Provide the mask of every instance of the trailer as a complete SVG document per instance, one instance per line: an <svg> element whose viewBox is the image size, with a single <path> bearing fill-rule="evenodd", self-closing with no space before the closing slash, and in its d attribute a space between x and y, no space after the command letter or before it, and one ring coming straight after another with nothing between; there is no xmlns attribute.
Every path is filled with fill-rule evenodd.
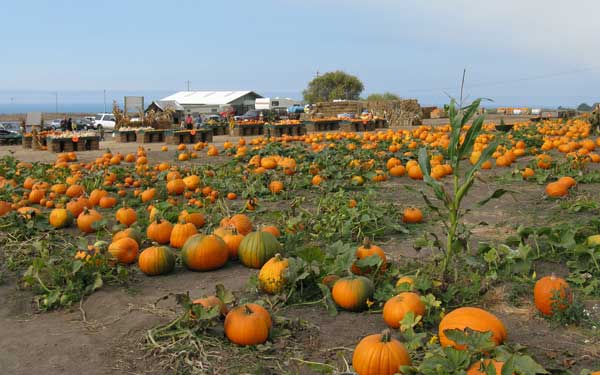
<svg viewBox="0 0 600 375"><path fill-rule="evenodd" d="M300 101L289 98L282 98L277 97L273 98L257 98L255 102L255 110L274 110L278 112L283 112L287 110L287 108L296 105L301 105Z"/></svg>

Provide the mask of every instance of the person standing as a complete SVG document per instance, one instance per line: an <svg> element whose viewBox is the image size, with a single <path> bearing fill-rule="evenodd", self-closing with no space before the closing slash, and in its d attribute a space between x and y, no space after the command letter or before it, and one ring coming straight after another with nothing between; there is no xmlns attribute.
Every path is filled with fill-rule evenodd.
<svg viewBox="0 0 600 375"><path fill-rule="evenodd" d="M193 119L191 115L192 114L188 114L186 120L185 119L186 129L188 130L192 130L193 128Z"/></svg>
<svg viewBox="0 0 600 375"><path fill-rule="evenodd" d="M74 131L76 130L76 123L74 127L74 125L71 118L68 118L67 123L67 129Z"/></svg>

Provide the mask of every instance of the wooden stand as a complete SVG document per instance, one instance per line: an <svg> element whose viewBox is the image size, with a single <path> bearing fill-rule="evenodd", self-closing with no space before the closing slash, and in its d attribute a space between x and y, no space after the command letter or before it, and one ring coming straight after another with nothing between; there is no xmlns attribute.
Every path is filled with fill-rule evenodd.
<svg viewBox="0 0 600 375"><path fill-rule="evenodd" d="M212 131L213 136L228 135L229 133L229 126L227 125L218 125L216 126L207 126L206 129Z"/></svg>
<svg viewBox="0 0 600 375"><path fill-rule="evenodd" d="M23 136L22 140L22 144L23 148L31 149L32 147L32 139L33 139L32 135L27 135L29 136Z"/></svg>
<svg viewBox="0 0 600 375"><path fill-rule="evenodd" d="M100 136L94 136L92 137L79 137L77 142L74 142L72 138L47 138L48 148L49 151L57 153L65 152L80 151L86 151L99 150Z"/></svg>
<svg viewBox="0 0 600 375"><path fill-rule="evenodd" d="M121 143L125 143L136 142L137 138L137 132L133 130L129 131L120 131L118 132L116 141Z"/></svg>
<svg viewBox="0 0 600 375"><path fill-rule="evenodd" d="M236 125L233 129L232 136L243 136L260 135L264 135L264 126L262 125Z"/></svg>
<svg viewBox="0 0 600 375"><path fill-rule="evenodd" d="M344 120L340 122L340 130L348 132L355 132L372 131L376 129L375 122L371 121L350 121Z"/></svg>
<svg viewBox="0 0 600 375"><path fill-rule="evenodd" d="M166 133L173 131L165 130L151 130L149 131L139 131L136 135L136 142L141 144L150 143L164 143L166 140Z"/></svg>
<svg viewBox="0 0 600 375"><path fill-rule="evenodd" d="M265 126L265 135L272 137L280 137L285 135L290 136L298 136L306 134L306 127L303 125L275 125L273 126Z"/></svg>
<svg viewBox="0 0 600 375"><path fill-rule="evenodd" d="M303 124L305 126L306 132L312 132L331 131L340 130L340 120L329 120L327 121L304 121Z"/></svg>
<svg viewBox="0 0 600 375"><path fill-rule="evenodd" d="M176 131L171 134L167 135L166 139L166 143L175 145L182 144L194 144L200 142L213 142L213 134L212 130L204 129L198 129L196 130L192 130Z"/></svg>

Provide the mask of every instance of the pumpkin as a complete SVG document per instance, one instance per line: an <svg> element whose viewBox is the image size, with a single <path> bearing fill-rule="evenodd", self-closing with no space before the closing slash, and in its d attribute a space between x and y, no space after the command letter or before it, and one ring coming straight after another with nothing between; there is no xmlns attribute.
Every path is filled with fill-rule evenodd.
<svg viewBox="0 0 600 375"><path fill-rule="evenodd" d="M181 195L186 190L186 186L185 182L181 179L180 178L176 178L169 181L166 186L167 186L167 190L169 194L174 195Z"/></svg>
<svg viewBox="0 0 600 375"><path fill-rule="evenodd" d="M180 213L179 218L178 216L179 221L186 223L192 223L198 229L202 228L205 224L205 218L203 214L198 212L189 213L185 210Z"/></svg>
<svg viewBox="0 0 600 375"><path fill-rule="evenodd" d="M137 216L136 212L133 208L127 207L123 207L119 209L118 209L115 215L116 218L119 223L128 227L130 226L137 221Z"/></svg>
<svg viewBox="0 0 600 375"><path fill-rule="evenodd" d="M185 184L187 189L192 191L196 190L199 186L201 181L200 180L199 176L195 175L191 175L184 178L183 179L184 184Z"/></svg>
<svg viewBox="0 0 600 375"><path fill-rule="evenodd" d="M99 189L95 189L90 193L89 198L89 204L90 208L92 208L98 205L101 199L102 198L108 195L108 192L105 190Z"/></svg>
<svg viewBox="0 0 600 375"><path fill-rule="evenodd" d="M568 283L563 279L553 275L542 278L537 281L534 287L534 303L538 310L544 315L548 316L553 315L555 309L564 310L567 306L564 302L568 301L568 303L572 303L572 295ZM558 300L555 299L559 296Z"/></svg>
<svg viewBox="0 0 600 375"><path fill-rule="evenodd" d="M248 216L241 214L237 214L229 218L225 218L219 223L223 227L233 226L237 232L243 235L247 235L249 233L253 230L253 226L251 221Z"/></svg>
<svg viewBox="0 0 600 375"><path fill-rule="evenodd" d="M113 242L109 245L108 250L112 256L122 263L129 264L133 263L137 257L139 250L139 245L133 238L125 237Z"/></svg>
<svg viewBox="0 0 600 375"><path fill-rule="evenodd" d="M284 188L283 182L279 181L272 181L269 185L268 187L271 192L271 193L276 194L282 191Z"/></svg>
<svg viewBox="0 0 600 375"><path fill-rule="evenodd" d="M372 297L374 290L373 282L369 279L363 276L349 276L339 279L334 285L332 291L332 297L335 303L342 308L351 311L361 311L367 307L367 300Z"/></svg>
<svg viewBox="0 0 600 375"><path fill-rule="evenodd" d="M61 228L69 226L72 224L73 218L71 212L66 209L62 208L57 208L52 210L49 216L49 223L55 228Z"/></svg>
<svg viewBox="0 0 600 375"><path fill-rule="evenodd" d="M258 282L261 290L269 294L277 294L281 292L285 285L286 281L284 277L284 274L288 267L289 263L287 259L282 258L280 254L277 254L261 267L258 277Z"/></svg>
<svg viewBox="0 0 600 375"><path fill-rule="evenodd" d="M76 197L83 195L84 191L83 187L80 185L72 185L66 190L65 194L69 197L71 198Z"/></svg>
<svg viewBox="0 0 600 375"><path fill-rule="evenodd" d="M155 188L151 188L144 191L140 194L140 198L143 203L150 201L155 198L156 193L156 189Z"/></svg>
<svg viewBox="0 0 600 375"><path fill-rule="evenodd" d="M166 274L170 272L174 269L176 257L170 248L163 246L154 246L143 250L139 257L138 266L143 273L150 276Z"/></svg>
<svg viewBox="0 0 600 375"><path fill-rule="evenodd" d="M241 243L244 238L244 236L240 234L236 234L230 233L232 234L226 234L223 236L221 236L227 247L229 254L229 258L232 259L237 259L238 257L238 253L239 247Z"/></svg>
<svg viewBox="0 0 600 375"><path fill-rule="evenodd" d="M369 257L369 256L376 255L380 257L382 261L380 268L381 273L385 271L387 267L387 259L383 250L379 247L371 244L370 240L365 237L363 245L358 248L355 254L358 260ZM363 274L363 270L362 270L353 264L352 267L352 272L358 275ZM367 269L364 273L369 273L375 271L375 269Z"/></svg>
<svg viewBox="0 0 600 375"><path fill-rule="evenodd" d="M242 264L248 267L257 269L260 268L280 250L281 246L277 240L277 238L270 233L266 232L252 232L245 236L241 242L238 251L238 257Z"/></svg>
<svg viewBox="0 0 600 375"><path fill-rule="evenodd" d="M324 276L322 280L321 279L322 284L326 285L330 290L332 289L334 285L340 278L338 275L332 274L333 275L328 275Z"/></svg>
<svg viewBox="0 0 600 375"><path fill-rule="evenodd" d="M418 223L422 222L423 218L423 214L419 208L413 208L406 208L403 213L403 217L402 219L404 223Z"/></svg>
<svg viewBox="0 0 600 375"><path fill-rule="evenodd" d="M441 321L439 325L439 337L441 346L452 346L461 351L464 347L455 343L446 337L444 330L455 329L463 330L469 328L475 331L484 332L492 331L492 340L498 345L502 344L507 337L506 329L501 321L494 315L482 309L473 307L463 307L454 310L446 315Z"/></svg>
<svg viewBox="0 0 600 375"><path fill-rule="evenodd" d="M568 193L568 187L564 184L557 182L552 182L547 185L545 190L548 197L556 198L566 196Z"/></svg>
<svg viewBox="0 0 600 375"><path fill-rule="evenodd" d="M35 189L30 192L28 197L28 201L33 204L39 204L41 200L45 198L45 190Z"/></svg>
<svg viewBox="0 0 600 375"><path fill-rule="evenodd" d="M404 285L404 288L407 288L411 290L413 289L415 283L413 278L409 276L404 276L400 278L399 278L396 283L396 287L398 288Z"/></svg>
<svg viewBox="0 0 600 375"><path fill-rule="evenodd" d="M133 239L139 244L137 245L141 245L142 239L142 233L141 233L136 229L130 228L126 229L115 233L112 238L112 242L114 242L122 238L128 237Z"/></svg>
<svg viewBox="0 0 600 375"><path fill-rule="evenodd" d="M183 263L188 269L200 271L208 271L220 268L226 264L229 257L229 254L226 245L220 237L213 235L196 234L190 237L183 246L181 254Z"/></svg>
<svg viewBox="0 0 600 375"><path fill-rule="evenodd" d="M10 212L12 208L10 203L6 201L0 201L0 217L5 215Z"/></svg>
<svg viewBox="0 0 600 375"><path fill-rule="evenodd" d="M148 239L155 241L160 244L166 244L170 242L170 238L173 226L169 221L159 219L159 220L153 222L148 226L147 231L147 235Z"/></svg>
<svg viewBox="0 0 600 375"><path fill-rule="evenodd" d="M496 375L501 375L504 362L498 362L500 361L485 359L487 360L478 361L472 364L467 371L467 375L486 375L486 371L488 367L494 367Z"/></svg>
<svg viewBox="0 0 600 375"><path fill-rule="evenodd" d="M269 314L262 306L255 304L247 304L233 309L226 316L224 324L224 329L226 337L233 343L244 346L261 344L265 342L268 338L271 325L271 319Z"/></svg>
<svg viewBox="0 0 600 375"><path fill-rule="evenodd" d="M209 309L215 306L219 306L219 309L222 316L226 316L227 315L229 311L226 305L222 300L215 296L209 296L207 297L202 298L194 300L193 300L192 304L199 304L203 306L205 308Z"/></svg>
<svg viewBox="0 0 600 375"><path fill-rule="evenodd" d="M218 236L223 239L225 236L232 235L234 232L233 228L229 229L230 228L218 227L213 232L214 235Z"/></svg>
<svg viewBox="0 0 600 375"><path fill-rule="evenodd" d="M106 196L102 197L99 202L99 206L102 208L106 208L105 209L114 207L117 203L117 199L115 197L106 195L108 196Z"/></svg>
<svg viewBox="0 0 600 375"><path fill-rule="evenodd" d="M575 179L569 176L566 176L562 177L557 180L557 183L564 185L568 189L575 186L577 183Z"/></svg>
<svg viewBox="0 0 600 375"><path fill-rule="evenodd" d="M399 370L400 366L411 365L410 357L407 350L401 342L391 337L391 332L386 329L380 334L369 335L363 338L355 348L352 360L352 365L355 371L360 375L392 375L400 372Z"/></svg>
<svg viewBox="0 0 600 375"><path fill-rule="evenodd" d="M276 237L280 237L281 235L281 233L277 227L272 225L270 226L264 226L261 230L261 231L266 232L268 232L272 234Z"/></svg>
<svg viewBox="0 0 600 375"><path fill-rule="evenodd" d="M400 322L408 312L413 312L415 316L422 316L425 312L425 307L418 294L411 292L403 292L391 298L384 304L383 313L383 318L386 324L391 328L399 328Z"/></svg>
<svg viewBox="0 0 600 375"><path fill-rule="evenodd" d="M184 245L188 238L198 233L195 225L191 223L178 223L173 226L170 237L170 243L171 247L176 248L180 248Z"/></svg>
<svg viewBox="0 0 600 375"><path fill-rule="evenodd" d="M89 202L87 198L81 197L76 200L68 202L66 206L67 210L69 210L73 216L74 217L78 217L84 210L84 209L89 207Z"/></svg>
<svg viewBox="0 0 600 375"><path fill-rule="evenodd" d="M93 233L98 229L93 228L93 224L101 220L102 220L102 215L95 210L86 208L77 218L77 225L80 230L85 233Z"/></svg>
<svg viewBox="0 0 600 375"><path fill-rule="evenodd" d="M37 208L31 207L26 207L21 207L17 209L17 212L23 217L28 220L29 220L41 214L41 210Z"/></svg>

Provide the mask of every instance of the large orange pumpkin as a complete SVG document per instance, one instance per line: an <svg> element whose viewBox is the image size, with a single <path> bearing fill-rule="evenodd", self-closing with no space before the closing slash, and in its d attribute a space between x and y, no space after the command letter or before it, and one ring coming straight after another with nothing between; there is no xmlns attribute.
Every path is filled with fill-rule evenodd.
<svg viewBox="0 0 600 375"><path fill-rule="evenodd" d="M153 222L148 226L147 231L147 235L148 239L155 241L160 244L166 244L170 242L170 238L173 227L171 223L165 220L160 220L160 219Z"/></svg>
<svg viewBox="0 0 600 375"><path fill-rule="evenodd" d="M192 223L198 229L202 228L205 224L205 218L203 214L198 212L194 212L190 213L188 211L184 210L180 214L178 218L180 222L181 221L185 223Z"/></svg>
<svg viewBox="0 0 600 375"><path fill-rule="evenodd" d="M194 224L190 223L178 223L173 226L170 237L170 243L171 247L176 248L182 248L185 243L187 239L196 234L197 234L197 230Z"/></svg>
<svg viewBox="0 0 600 375"><path fill-rule="evenodd" d="M251 345L256 345L264 343L268 338L271 325L271 319L269 314L262 306L255 304L247 304L233 309L227 315L224 324L225 334L230 341L236 344L244 346Z"/></svg>
<svg viewBox="0 0 600 375"><path fill-rule="evenodd" d="M333 286L332 293L332 297L335 303L342 308L351 311L361 311L367 307L367 300L372 297L374 290L373 282L369 279L363 276L350 276L337 280Z"/></svg>
<svg viewBox="0 0 600 375"><path fill-rule="evenodd" d="M372 244L369 239L365 238L363 245L358 248L355 254L358 260L374 255L377 255L382 261L380 268L380 271L384 272L387 267L387 259L385 254L383 250L378 246ZM363 270L362 270L353 264L352 267L352 273L359 275L363 273ZM366 269L364 273L370 273L375 270Z"/></svg>
<svg viewBox="0 0 600 375"><path fill-rule="evenodd" d="M183 246L181 254L183 264L188 268L192 270L203 271L209 271L223 267L227 262L229 255L226 244L220 237L213 235L196 234L190 237Z"/></svg>
<svg viewBox="0 0 600 375"><path fill-rule="evenodd" d="M403 292L389 299L385 304L383 310L383 319L390 328L399 328L401 321L408 312L413 312L415 316L422 316L425 312L425 306L418 294L411 292Z"/></svg>
<svg viewBox="0 0 600 375"><path fill-rule="evenodd" d="M133 263L137 257L139 250L139 246L137 242L133 239L129 237L125 237L113 242L109 245L108 250L112 256L122 263L129 264Z"/></svg>
<svg viewBox="0 0 600 375"><path fill-rule="evenodd" d="M118 222L127 227L131 226L131 225L137 221L137 216L136 212L133 208L127 207L123 207L119 209L118 209L115 215L116 218Z"/></svg>
<svg viewBox="0 0 600 375"><path fill-rule="evenodd" d="M492 340L498 345L504 342L507 337L506 329L501 321L494 315L482 309L473 307L463 307L454 310L446 315L441 321L439 325L439 337L441 346L452 346L458 349L464 349L462 346L458 345L448 338L444 333L445 330L454 329L464 330L465 328L469 328L475 331L484 332L492 331Z"/></svg>
<svg viewBox="0 0 600 375"><path fill-rule="evenodd" d="M71 212L66 209L62 208L57 208L52 210L49 216L49 223L55 228L62 228L71 225L73 218Z"/></svg>
<svg viewBox="0 0 600 375"><path fill-rule="evenodd" d="M380 334L370 335L362 339L355 348L352 360L352 365L355 371L360 375L392 375L400 372L399 370L400 366L411 365L410 357L407 350L401 342L391 337L391 332L387 329Z"/></svg>
<svg viewBox="0 0 600 375"><path fill-rule="evenodd" d="M169 194L174 195L181 195L186 189L186 185L185 183L182 179L178 178L172 180L167 183L167 190Z"/></svg>
<svg viewBox="0 0 600 375"><path fill-rule="evenodd" d="M150 247L142 251L139 257L138 266L143 273L151 276L165 274L170 272L174 269L175 263L175 256L170 248L163 246L157 246L153 247Z"/></svg>
<svg viewBox="0 0 600 375"><path fill-rule="evenodd" d="M243 214L237 214L232 216L232 217L228 219L226 218L221 221L221 226L224 227L233 226L239 234L246 235L252 231L253 227L252 223L249 217Z"/></svg>
<svg viewBox="0 0 600 375"><path fill-rule="evenodd" d="M568 307L565 302L571 303L572 299L572 295L567 282L563 279L552 275L541 278L537 281L534 287L534 302L539 311L544 315L548 316L553 315L555 308L562 310Z"/></svg>
<svg viewBox="0 0 600 375"><path fill-rule="evenodd" d="M102 220L102 215L95 210L86 208L77 218L77 225L80 230L85 233L94 233L97 229L93 227L94 223L98 222L98 221Z"/></svg>

